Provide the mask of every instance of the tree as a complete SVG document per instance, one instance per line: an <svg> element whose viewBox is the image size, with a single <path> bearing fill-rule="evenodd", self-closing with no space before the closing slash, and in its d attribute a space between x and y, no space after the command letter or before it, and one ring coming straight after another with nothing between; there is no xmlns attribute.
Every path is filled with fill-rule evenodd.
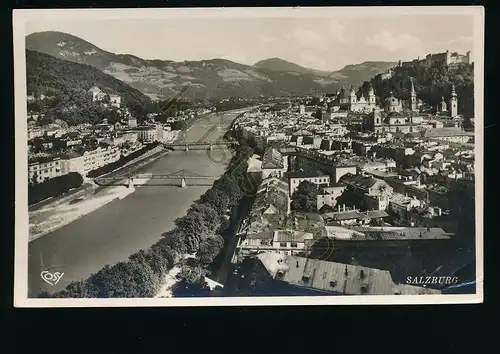
<svg viewBox="0 0 500 354"><path fill-rule="evenodd" d="M64 298L94 298L98 297L98 289L92 283L87 280L81 280L79 281L74 281L69 284L64 290L60 292L55 294L55 297Z"/></svg>
<svg viewBox="0 0 500 354"><path fill-rule="evenodd" d="M202 296L204 297L209 295L210 290L206 281L205 277L208 271L202 267L198 266L191 267L187 266L183 266L180 271L176 277L178 279L178 283L173 287L172 292L175 297L185 297Z"/></svg>
<svg viewBox="0 0 500 354"><path fill-rule="evenodd" d="M210 231L214 230L220 223L220 216L217 212L212 206L205 204L195 204L189 209L188 214L193 213L197 213L201 215L204 221L205 227Z"/></svg>
<svg viewBox="0 0 500 354"><path fill-rule="evenodd" d="M186 122L184 121L175 121L171 123L171 129L174 130L183 130L186 126Z"/></svg>
<svg viewBox="0 0 500 354"><path fill-rule="evenodd" d="M184 254L187 253L186 236L184 232L182 230L178 229L174 229L164 234L166 241L166 243L171 249L180 254Z"/></svg>
<svg viewBox="0 0 500 354"><path fill-rule="evenodd" d="M186 236L187 242L189 239L206 237L210 231L207 227L203 213L197 212L191 212L176 220L175 223L179 229L183 231Z"/></svg>
<svg viewBox="0 0 500 354"><path fill-rule="evenodd" d="M292 198L292 202L291 206L293 210L298 211L310 212L317 211L317 196L320 191L318 187L314 184L306 180L299 184L297 190L293 193Z"/></svg>
<svg viewBox="0 0 500 354"><path fill-rule="evenodd" d="M155 274L157 274L161 280L173 266L175 261L175 253L170 246L163 243L157 243L150 248L146 253L147 262Z"/></svg>
<svg viewBox="0 0 500 354"><path fill-rule="evenodd" d="M201 264L208 265L217 257L224 246L224 241L220 235L214 235L209 237L200 243L199 249L196 255Z"/></svg>
<svg viewBox="0 0 500 354"><path fill-rule="evenodd" d="M200 201L205 204L212 206L216 210L218 214L222 216L226 211L228 207L229 201L227 194L222 191L218 189L210 189L200 197Z"/></svg>
<svg viewBox="0 0 500 354"><path fill-rule="evenodd" d="M160 279L153 271L149 265L138 260L132 261L120 262L111 267L108 265L95 274L90 277L90 281L98 290L97 297L102 298L135 298L152 297L158 292L160 285Z"/></svg>

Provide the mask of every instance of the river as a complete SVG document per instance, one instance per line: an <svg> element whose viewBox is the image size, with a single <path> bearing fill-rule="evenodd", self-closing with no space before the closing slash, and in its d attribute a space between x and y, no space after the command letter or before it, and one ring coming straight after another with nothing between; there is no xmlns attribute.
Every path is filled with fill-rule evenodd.
<svg viewBox="0 0 500 354"><path fill-rule="evenodd" d="M190 180L186 189L173 185L167 185L161 180L150 179L145 185L136 187L135 192L120 200L115 200L96 210L55 231L35 240L29 244L28 274L28 297L35 297L42 291L53 293L61 290L74 280L84 279L99 270L107 264L111 265L127 259L131 254L143 249L147 249L161 238L163 233L173 228L175 219L184 215L187 209L210 187L208 183L204 185L189 186ZM178 151L174 151L143 168L141 172L157 174L168 174L183 170L185 174L208 176L220 176L224 171L231 156L230 150L225 149ZM221 139L237 113L219 116L213 115L196 120L181 139L183 141L216 141ZM44 271L65 273L55 287L43 281L40 274Z"/></svg>

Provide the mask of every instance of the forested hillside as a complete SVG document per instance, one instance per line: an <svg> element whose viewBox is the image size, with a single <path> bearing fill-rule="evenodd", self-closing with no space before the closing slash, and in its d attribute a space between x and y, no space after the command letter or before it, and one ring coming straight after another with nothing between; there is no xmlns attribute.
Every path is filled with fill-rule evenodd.
<svg viewBox="0 0 500 354"><path fill-rule="evenodd" d="M368 91L370 82L372 83L375 93L380 101L389 96L389 91L393 91L394 95L399 98L405 100L409 99L412 78L414 80L414 84L418 99L434 108L440 103L443 96L448 103L450 97L452 84L455 84L455 89L458 96L459 106L459 114L469 117L474 117L474 64L463 64L453 67L437 66L430 68L420 66L408 67L396 67L392 78L385 80L379 75L375 77L368 82L364 82L360 90L365 93Z"/></svg>
<svg viewBox="0 0 500 354"><path fill-rule="evenodd" d="M75 122L85 122L89 115L98 108L90 102L86 92L93 86L97 86L107 94L119 94L122 98L122 104L130 109L131 113L143 116L145 107L151 104L150 99L139 91L103 72L93 67L55 58L49 55L33 51L27 50L26 55L27 79L27 90L28 94L55 96L55 98L48 107L41 107L49 118L68 120Z"/></svg>

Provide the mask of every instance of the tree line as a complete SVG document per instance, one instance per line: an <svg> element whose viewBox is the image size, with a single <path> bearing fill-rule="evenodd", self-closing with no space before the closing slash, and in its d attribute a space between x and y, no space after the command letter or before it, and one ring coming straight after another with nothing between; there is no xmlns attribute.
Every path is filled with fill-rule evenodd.
<svg viewBox="0 0 500 354"><path fill-rule="evenodd" d="M225 242L223 230L227 227L227 215L246 195L255 191L255 183L248 179L246 172L248 166L247 161L254 151L246 145L239 145L224 175L187 211L186 215L176 220L174 229L165 233L163 238L147 250L142 250L131 255L128 260L112 265L108 265L86 279L72 282L63 290L53 295L42 293L38 297L71 298L144 298L156 296L168 272L178 263L182 263L181 270L178 276L177 294L185 296L193 293L192 289L197 289L200 296L208 293L205 277L208 266L217 256L223 248ZM184 254L195 254L195 258L189 262L181 262Z"/></svg>
<svg viewBox="0 0 500 354"><path fill-rule="evenodd" d="M83 178L78 172L71 172L70 173L60 176L52 178L40 183L29 182L28 187L28 205L34 204L51 197L58 197L68 192L72 189L80 187L83 183Z"/></svg>

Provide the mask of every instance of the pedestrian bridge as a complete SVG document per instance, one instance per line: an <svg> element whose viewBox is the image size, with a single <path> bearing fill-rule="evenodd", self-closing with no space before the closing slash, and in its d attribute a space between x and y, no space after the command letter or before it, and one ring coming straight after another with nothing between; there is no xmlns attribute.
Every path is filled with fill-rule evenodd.
<svg viewBox="0 0 500 354"><path fill-rule="evenodd" d="M182 149L186 151L193 150L205 150L224 149L232 144L229 142L185 142L181 143L176 143L164 144L164 147L176 150Z"/></svg>
<svg viewBox="0 0 500 354"><path fill-rule="evenodd" d="M111 186L124 185L130 188L136 185L144 185L147 181L154 180L158 180L162 182L158 183L151 183L147 186L179 186L183 188L190 186L211 186L215 180L216 180L221 176L213 175L200 175L188 172L184 170L182 170L169 174L157 173L135 173L125 174L109 177L99 177L94 179L94 182L99 185L106 186Z"/></svg>

